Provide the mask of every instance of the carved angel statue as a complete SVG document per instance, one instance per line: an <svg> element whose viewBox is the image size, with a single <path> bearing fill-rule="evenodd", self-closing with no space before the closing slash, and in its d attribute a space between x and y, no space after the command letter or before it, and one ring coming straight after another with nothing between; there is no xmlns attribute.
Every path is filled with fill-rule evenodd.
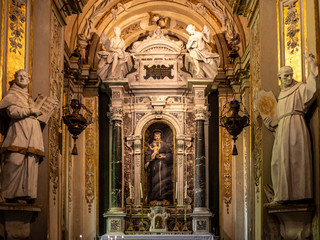
<svg viewBox="0 0 320 240"><path fill-rule="evenodd" d="M115 36L109 40L103 32L101 36L102 43L105 49L105 50L97 52L97 56L99 60L98 67L98 74L101 79L103 79L107 77L112 78L117 78L121 76L122 67L123 63L127 62L129 58L129 54L125 52L125 44L124 40L120 37L121 31L119 27L115 27L114 30Z"/></svg>
<svg viewBox="0 0 320 240"><path fill-rule="evenodd" d="M188 54L186 55L185 64L186 67L189 72L192 73L193 77L215 78L218 71L218 67L220 63L220 58L218 54L210 52L208 48L206 47L206 43L210 43L210 29L205 25L203 28L202 32L197 31L194 25L191 24L187 26L186 30L190 36L187 43L186 48L188 50Z"/></svg>

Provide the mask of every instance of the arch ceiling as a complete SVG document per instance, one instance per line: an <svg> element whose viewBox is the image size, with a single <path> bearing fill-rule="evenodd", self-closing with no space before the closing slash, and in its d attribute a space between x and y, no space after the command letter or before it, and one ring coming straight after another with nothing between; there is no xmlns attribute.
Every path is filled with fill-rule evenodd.
<svg viewBox="0 0 320 240"><path fill-rule="evenodd" d="M247 34L245 31L246 27L246 20L233 15L230 7L226 0L143 0L88 0L77 20L76 14L68 17L65 29L65 41L72 51L76 45L77 28L81 39L89 44L88 53L88 63L91 66L97 66L96 52L101 50L101 44L100 37L103 32L109 38L114 36L113 29L116 25L120 27L126 46L130 46L134 42L139 39L152 33L157 27L156 20L160 18L162 20L160 24L165 34L178 38L185 42L187 41L188 35L185 29L189 23L196 26L197 30L201 31L206 24L211 31L211 42L209 46L213 52L217 52L221 57L221 67L224 67L228 62L228 49L232 46L239 46L241 56L248 43L246 38Z"/></svg>

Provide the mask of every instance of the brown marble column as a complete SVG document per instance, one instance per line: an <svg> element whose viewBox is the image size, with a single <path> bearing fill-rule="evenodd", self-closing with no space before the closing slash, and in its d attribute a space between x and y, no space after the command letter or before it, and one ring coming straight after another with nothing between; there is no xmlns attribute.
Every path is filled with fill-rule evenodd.
<svg viewBox="0 0 320 240"><path fill-rule="evenodd" d="M206 207L206 182L205 153L204 127L204 120L196 120L196 124L195 145L195 208L202 208Z"/></svg>
<svg viewBox="0 0 320 240"><path fill-rule="evenodd" d="M113 125L112 134L112 146L111 177L111 207L114 208L121 208L122 206L122 125L121 127L122 121L117 119L116 120L112 120Z"/></svg>
<svg viewBox="0 0 320 240"><path fill-rule="evenodd" d="M195 107L194 111L196 123L195 138L195 196L194 194L195 207L193 212L191 215L193 218L193 230L194 234L204 234L210 232L210 223L212 214L207 207L206 179L206 167L205 144L205 120L207 117L207 107L203 105L199 105Z"/></svg>

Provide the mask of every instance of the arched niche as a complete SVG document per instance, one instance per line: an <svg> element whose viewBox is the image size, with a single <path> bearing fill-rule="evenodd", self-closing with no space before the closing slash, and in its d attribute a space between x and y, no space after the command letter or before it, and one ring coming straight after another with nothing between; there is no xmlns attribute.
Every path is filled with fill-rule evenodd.
<svg viewBox="0 0 320 240"><path fill-rule="evenodd" d="M150 113L143 117L137 122L133 137L134 145L134 174L135 204L140 204L141 198L141 184L144 190L142 169L145 169L144 162L144 135L149 126L156 123L161 122L165 124L172 129L173 136L173 167L174 175L172 179L173 181L173 195L177 197L179 206L183 204L183 175L184 147L184 142L185 136L183 130L183 123L178 121L172 114L164 113L159 116L154 113ZM177 190L175 189L177 185Z"/></svg>

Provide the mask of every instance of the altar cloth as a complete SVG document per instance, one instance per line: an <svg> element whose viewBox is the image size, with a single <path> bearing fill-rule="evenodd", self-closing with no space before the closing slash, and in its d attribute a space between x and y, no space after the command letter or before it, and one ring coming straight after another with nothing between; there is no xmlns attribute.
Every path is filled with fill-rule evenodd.
<svg viewBox="0 0 320 240"><path fill-rule="evenodd" d="M152 234L149 235L123 235L125 240L214 240L214 236L212 235L186 235L180 234L182 235L176 234L170 234L172 235L164 234L156 234L158 235ZM108 235L104 235L99 239L104 240L108 240ZM122 235L117 235L117 240L121 240L122 239ZM111 238L114 240L115 240L115 235L109 235L111 240Z"/></svg>

